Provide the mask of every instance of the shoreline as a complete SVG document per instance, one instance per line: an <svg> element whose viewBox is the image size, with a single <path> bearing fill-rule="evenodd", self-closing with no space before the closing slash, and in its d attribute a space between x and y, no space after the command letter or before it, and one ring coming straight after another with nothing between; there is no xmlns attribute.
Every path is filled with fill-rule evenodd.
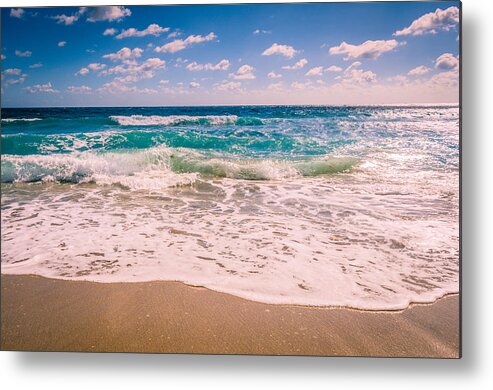
<svg viewBox="0 0 493 390"><path fill-rule="evenodd" d="M101 284L111 284L122 285L133 284L175 283L180 284L186 287L194 289L203 289L213 293L225 294L233 297L253 303L276 306L283 307L306 308L328 310L338 309L358 311L363 312L386 313L399 313L416 306L428 306L434 304L442 299L455 296L459 297L460 292L446 292L438 296L431 301L410 301L406 307L400 308L388 308L378 309L366 308L348 305L319 305L315 304L267 302L246 297L239 294L212 288L205 285L198 285L179 280L163 280L159 279L153 280L123 281L104 281L45 276L33 273L27 274L5 273L1 273L1 276L9 276L32 277L53 280L58 280L68 282L75 282Z"/></svg>
<svg viewBox="0 0 493 390"><path fill-rule="evenodd" d="M52 279L31 275L11 275L1 274L1 313L2 323L1 350L176 353L338 356L417 357L460 358L459 294L449 294L430 304L415 303L403 310L366 310L328 306L309 306L261 303L214 291L204 287L190 286L180 282L157 281L153 282L105 283Z"/></svg>

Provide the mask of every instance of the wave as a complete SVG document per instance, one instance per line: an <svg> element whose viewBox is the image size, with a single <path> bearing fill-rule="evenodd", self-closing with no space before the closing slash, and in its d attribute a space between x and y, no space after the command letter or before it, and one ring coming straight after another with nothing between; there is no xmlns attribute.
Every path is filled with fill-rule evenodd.
<svg viewBox="0 0 493 390"><path fill-rule="evenodd" d="M299 161L260 159L249 159L243 160L219 158L212 158L204 160L188 155L172 155L170 162L170 166L174 172L190 173L194 172L215 177L249 180L277 180L294 177L309 176L316 176L328 174L335 174L350 170L357 161L351 158L328 158Z"/></svg>
<svg viewBox="0 0 493 390"><path fill-rule="evenodd" d="M356 162L355 158L328 158L297 161L286 160L253 159L241 160L229 155L223 156L210 156L193 150L168 148L160 146L142 151L135 151L96 153L88 151L61 155L30 155L26 156L4 155L1 164L1 182L9 183L51 182L111 184L118 184L129 189L155 189L167 187L193 184L198 178L227 178L249 180L277 180L296 177L336 174L350 170Z"/></svg>
<svg viewBox="0 0 493 390"><path fill-rule="evenodd" d="M1 121L4 122L8 123L19 122L29 122L40 121L43 119L39 118L2 118Z"/></svg>
<svg viewBox="0 0 493 390"><path fill-rule="evenodd" d="M9 133L4 131L1 137L1 152L5 155L55 154L90 151L97 152L107 152L121 150L143 150L164 145L174 148L183 148L203 150L216 150L233 154L243 154L251 156L276 156L297 153L304 155L316 154L321 155L327 154L339 146L347 144L344 140L337 140L325 142L314 142L310 139L301 138L263 127L239 127L229 128L225 126L221 128L211 128L209 132L202 129L187 131L177 127L166 130L156 128L141 128L133 127L91 132L55 133L47 131L15 133Z"/></svg>
<svg viewBox="0 0 493 390"><path fill-rule="evenodd" d="M177 115L164 116L154 115L147 116L141 115L131 115L129 116L110 116L110 119L122 126L151 126L155 125L168 126L175 126L195 124L200 125L208 125L212 126L227 125L252 126L264 124L260 118L246 117L239 117L235 115L215 115L199 116Z"/></svg>

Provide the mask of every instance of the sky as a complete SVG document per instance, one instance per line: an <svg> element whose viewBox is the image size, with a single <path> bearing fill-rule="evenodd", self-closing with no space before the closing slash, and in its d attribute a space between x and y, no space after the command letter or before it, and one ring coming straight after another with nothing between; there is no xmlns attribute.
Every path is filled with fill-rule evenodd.
<svg viewBox="0 0 493 390"><path fill-rule="evenodd" d="M240 104L362 104L458 103L459 99L459 2L397 2L160 6L52 7L48 8L1 8L2 107L95 106L236 105Z"/></svg>

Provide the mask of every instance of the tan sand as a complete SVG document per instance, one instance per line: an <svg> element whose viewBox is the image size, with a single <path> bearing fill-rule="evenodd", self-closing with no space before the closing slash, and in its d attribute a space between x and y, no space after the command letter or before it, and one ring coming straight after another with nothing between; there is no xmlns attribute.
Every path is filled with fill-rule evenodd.
<svg viewBox="0 0 493 390"><path fill-rule="evenodd" d="M6 350L58 351L95 351L252 354L323 355L340 356L459 357L459 300L457 295L449 296L429 305L416 305L399 312L375 312L338 308L320 308L263 304L200 288L190 287L178 282L116 283L106 284L57 280L33 276L1 275L1 349Z"/></svg>

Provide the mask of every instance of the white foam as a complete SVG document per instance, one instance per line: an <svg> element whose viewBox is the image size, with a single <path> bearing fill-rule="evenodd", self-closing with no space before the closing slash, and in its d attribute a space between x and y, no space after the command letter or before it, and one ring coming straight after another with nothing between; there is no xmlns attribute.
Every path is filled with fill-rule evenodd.
<svg viewBox="0 0 493 390"><path fill-rule="evenodd" d="M8 122L6 123L13 122L20 122L24 121L28 122L37 121L43 120L40 118L2 118L1 121L4 122Z"/></svg>
<svg viewBox="0 0 493 390"><path fill-rule="evenodd" d="M86 186L71 186L50 184L31 186L29 192L19 193L7 186L2 198L2 272L9 274L37 274L49 277L102 282L130 282L160 280L178 280L266 303L353 307L365 309L402 309L412 302L431 302L444 294L458 292L458 222L457 197L448 196L445 190L409 180L406 184L373 183L364 171L354 175L297 179L280 182L241 181L228 179L199 183L194 187L168 188L155 195L144 192Z"/></svg>
<svg viewBox="0 0 493 390"><path fill-rule="evenodd" d="M174 152L164 146L146 150L122 153L109 153L77 152L68 154L35 155L21 156L7 155L3 156L2 169L2 181L19 183L40 181L45 182L61 182L84 183L93 182L103 185L118 184L130 189L143 189L154 190L161 189L171 186L188 185L194 182L198 176L197 172L179 174L172 172L169 166L169 155Z"/></svg>
<svg viewBox="0 0 493 390"><path fill-rule="evenodd" d="M176 115L164 116L152 115L148 116L138 115L132 115L130 116L110 116L111 119L123 126L143 126L158 125L167 126L192 123L201 123L215 125L235 124L239 116L233 115L215 116L211 115L205 116L196 116Z"/></svg>
<svg viewBox="0 0 493 390"><path fill-rule="evenodd" d="M200 173L208 176L255 180L273 180L301 176L314 176L322 174L333 174L347 171L357 162L353 158L333 158L329 157L309 160L294 161L286 160L248 159L242 160L223 153L222 158L215 158L193 150L180 148L174 149L160 146L142 150L122 150L118 152L101 152L85 151L66 154L32 155L23 156L15 155L4 155L2 161L2 182L24 182L47 181L70 182L76 183L93 181L104 184L119 183L135 183L131 188L145 188L145 183L151 184L148 189L156 189L156 184L161 177L165 183L171 176L176 183L193 182L192 178L197 178ZM77 147L76 141L71 141Z"/></svg>

